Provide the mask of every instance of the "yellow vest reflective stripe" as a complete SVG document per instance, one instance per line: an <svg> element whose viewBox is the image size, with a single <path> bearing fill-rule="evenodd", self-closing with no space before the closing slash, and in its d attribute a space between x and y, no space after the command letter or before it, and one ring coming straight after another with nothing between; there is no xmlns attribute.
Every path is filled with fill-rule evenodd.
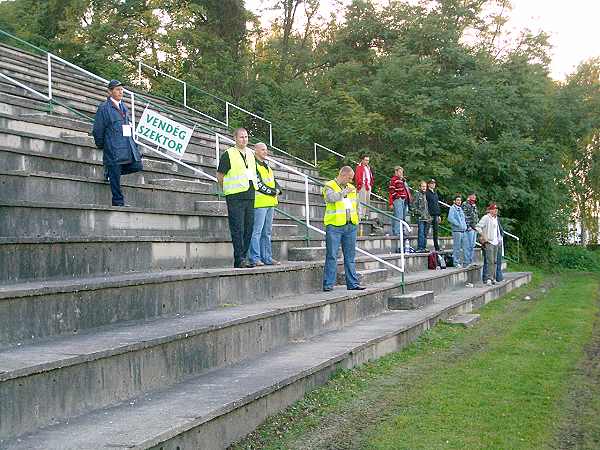
<svg viewBox="0 0 600 450"><path fill-rule="evenodd" d="M246 151L246 161L248 164L248 168L252 169L253 176L248 177L248 170L242 156L237 148L232 147L227 150L230 162L230 170L224 175L223 186L224 195L229 195L247 191L249 188L249 181L251 178L256 188L256 165L253 152L249 150Z"/></svg>
<svg viewBox="0 0 600 450"><path fill-rule="evenodd" d="M256 208L273 207L277 205L278 201L277 196L266 195L257 190L255 196L255 200L254 207ZM257 171L260 175L264 184L274 190L276 186L273 171L270 167L265 167L258 163L256 166Z"/></svg>
<svg viewBox="0 0 600 450"><path fill-rule="evenodd" d="M326 201L326 207L324 219L324 225L344 226L347 222L346 217L346 207L342 199L341 201L330 203ZM347 197L352 203L352 207L350 217L352 223L356 225L359 222L357 206L357 197L355 189L354 191L349 193ZM342 190L335 180L331 180L325 184L326 187L330 187L335 192L341 192ZM323 192L325 198L325 189L324 187ZM350 183L348 186L352 186Z"/></svg>

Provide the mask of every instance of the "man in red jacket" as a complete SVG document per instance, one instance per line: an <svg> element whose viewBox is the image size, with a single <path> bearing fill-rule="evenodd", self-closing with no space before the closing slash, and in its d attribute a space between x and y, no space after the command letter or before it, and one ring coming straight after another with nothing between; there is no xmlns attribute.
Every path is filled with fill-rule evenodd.
<svg viewBox="0 0 600 450"><path fill-rule="evenodd" d="M370 196L374 182L374 178L369 163L370 159L369 156L365 154L360 154L360 163L356 166L355 175L355 183L359 198L358 212L361 219L368 219L369 216L367 207L363 206L361 202L368 205L370 201Z"/></svg>
<svg viewBox="0 0 600 450"><path fill-rule="evenodd" d="M393 215L398 219L405 220L411 200L411 192L404 176L404 169L400 166L396 166L388 188L389 192L389 206L393 211ZM393 235L400 236L400 228L402 225L400 221L394 220L392 224L392 231Z"/></svg>

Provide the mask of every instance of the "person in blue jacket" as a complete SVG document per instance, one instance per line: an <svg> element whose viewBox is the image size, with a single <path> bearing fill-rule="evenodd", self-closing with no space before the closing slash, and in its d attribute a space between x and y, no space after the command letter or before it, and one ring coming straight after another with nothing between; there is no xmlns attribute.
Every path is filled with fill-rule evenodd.
<svg viewBox="0 0 600 450"><path fill-rule="evenodd" d="M141 171L143 168L140 154L133 138L133 131L128 110L123 101L122 102L124 90L121 82L117 80L111 80L108 84L109 98L99 105L95 117L93 135L97 148L103 150L103 162L105 169L105 176L110 182L113 206L126 206L121 188L120 176Z"/></svg>
<svg viewBox="0 0 600 450"><path fill-rule="evenodd" d="M465 265L465 258L468 254L468 240L466 235L467 227L464 211L461 207L462 199L460 195L457 195L454 200L453 204L450 208L448 215L448 222L451 224L453 241L453 258L455 267L459 268Z"/></svg>

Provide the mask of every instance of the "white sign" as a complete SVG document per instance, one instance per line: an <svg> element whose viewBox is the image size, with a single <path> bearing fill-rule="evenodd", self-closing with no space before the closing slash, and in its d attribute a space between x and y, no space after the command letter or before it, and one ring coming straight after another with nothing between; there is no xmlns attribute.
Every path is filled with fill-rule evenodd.
<svg viewBox="0 0 600 450"><path fill-rule="evenodd" d="M183 155L192 136L193 130L168 118L150 110L146 107L141 118L138 123L136 130L137 137L143 139L168 151L179 155Z"/></svg>

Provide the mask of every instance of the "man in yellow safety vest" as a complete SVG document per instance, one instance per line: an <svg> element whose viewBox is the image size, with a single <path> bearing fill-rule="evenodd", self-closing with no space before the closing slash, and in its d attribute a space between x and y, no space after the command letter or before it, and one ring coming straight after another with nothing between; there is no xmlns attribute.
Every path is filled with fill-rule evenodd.
<svg viewBox="0 0 600 450"><path fill-rule="evenodd" d="M225 195L228 212L228 219L234 253L234 267L239 268L253 267L245 259L249 248L253 228L255 191L256 185L256 166L254 154L247 146L248 142L248 132L243 128L239 128L234 131L235 146L228 149L222 156L219 162L217 173L218 183Z"/></svg>
<svg viewBox="0 0 600 450"><path fill-rule="evenodd" d="M272 258L272 250L271 239L274 208L278 203L278 196L280 189L275 179L273 171L266 161L267 153L267 146L263 143L259 143L254 146L256 163L257 184L254 205L254 223L248 258L249 266L276 265L280 263Z"/></svg>
<svg viewBox="0 0 600 450"><path fill-rule="evenodd" d="M344 165L336 178L326 183L322 190L326 205L324 220L326 235L326 255L323 280L323 291L331 291L336 281L337 271L337 255L341 243L344 260L344 266L347 290L364 290L365 288L360 286L355 267L355 249L359 219L357 206L358 202L356 188L350 183L354 176L353 168Z"/></svg>

